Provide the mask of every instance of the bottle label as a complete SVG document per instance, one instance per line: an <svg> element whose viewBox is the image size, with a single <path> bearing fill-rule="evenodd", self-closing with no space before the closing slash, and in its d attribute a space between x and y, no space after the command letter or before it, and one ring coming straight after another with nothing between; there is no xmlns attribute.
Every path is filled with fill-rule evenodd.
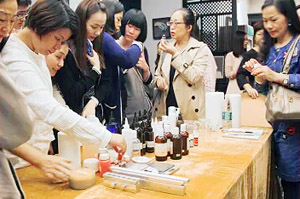
<svg viewBox="0 0 300 199"><path fill-rule="evenodd" d="M149 148L153 148L155 143L154 141L146 141L147 147Z"/></svg>
<svg viewBox="0 0 300 199"><path fill-rule="evenodd" d="M170 141L170 147L169 145L170 149L170 154L173 154L173 143L174 142Z"/></svg>
<svg viewBox="0 0 300 199"><path fill-rule="evenodd" d="M187 139L187 150L191 149L190 148L190 143L188 137Z"/></svg>
<svg viewBox="0 0 300 199"><path fill-rule="evenodd" d="M167 139L168 152L171 152L171 148L170 141L171 143L170 139Z"/></svg>
<svg viewBox="0 0 300 199"><path fill-rule="evenodd" d="M231 121L232 119L232 112L226 111L222 113L222 119L227 121Z"/></svg>
<svg viewBox="0 0 300 199"><path fill-rule="evenodd" d="M142 149L145 149L146 147L146 143L142 144Z"/></svg>
<svg viewBox="0 0 300 199"><path fill-rule="evenodd" d="M155 156L162 157L163 157L167 156L168 152L168 148L167 143L155 143Z"/></svg>

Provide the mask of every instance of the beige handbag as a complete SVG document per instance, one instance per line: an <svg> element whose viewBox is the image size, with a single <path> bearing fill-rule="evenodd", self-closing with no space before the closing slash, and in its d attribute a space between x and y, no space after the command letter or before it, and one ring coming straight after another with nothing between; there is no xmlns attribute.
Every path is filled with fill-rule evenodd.
<svg viewBox="0 0 300 199"><path fill-rule="evenodd" d="M292 90L281 85L274 83L270 83L270 90L267 96L266 103L266 118L268 121L283 120L300 120L300 92L295 90ZM284 66L282 72L284 74L288 74L289 68L290 63L295 52L296 47L300 36L298 36L294 41L290 47L288 51L288 52L283 64Z"/></svg>

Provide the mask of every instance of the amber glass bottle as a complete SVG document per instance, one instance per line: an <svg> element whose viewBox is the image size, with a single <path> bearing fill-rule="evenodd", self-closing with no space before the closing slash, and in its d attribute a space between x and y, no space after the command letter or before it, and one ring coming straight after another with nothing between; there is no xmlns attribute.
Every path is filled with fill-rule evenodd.
<svg viewBox="0 0 300 199"><path fill-rule="evenodd" d="M173 136L172 140L173 144L173 148L172 152L171 159L176 160L178 160L182 158L182 139L180 134L179 133L179 128L177 127L175 127L172 132Z"/></svg>
<svg viewBox="0 0 300 199"><path fill-rule="evenodd" d="M167 143L167 139L163 134L163 128L157 128L157 135L155 139L155 156L157 161L165 161L167 160L168 148Z"/></svg>
<svg viewBox="0 0 300 199"><path fill-rule="evenodd" d="M184 156L189 154L189 133L187 131L187 125L185 124L181 124L180 131L181 131L182 141L182 155L184 155Z"/></svg>

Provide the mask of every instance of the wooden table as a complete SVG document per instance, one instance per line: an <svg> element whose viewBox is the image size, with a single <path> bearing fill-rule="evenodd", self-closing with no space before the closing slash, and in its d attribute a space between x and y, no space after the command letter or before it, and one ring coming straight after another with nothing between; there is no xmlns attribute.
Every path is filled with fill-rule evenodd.
<svg viewBox="0 0 300 199"><path fill-rule="evenodd" d="M265 134L258 140L251 140L221 137L221 133L216 132L208 133L199 136L199 146L191 149L189 155L180 160L167 160L170 162L179 165L180 169L174 175L190 178L190 182L187 185L186 196L179 196L146 190L142 189L139 193L135 194L109 188L105 187L101 184L102 179L97 176L97 185L88 190L78 191L70 189L67 184L51 184L43 175L39 170L33 167L29 167L17 170L18 175L26 195L28 199L69 199L73 198L80 199L99 199L103 198L122 199L126 198L139 199L155 199L159 198L170 199L185 198L192 199L266 199L268 194L270 159L270 142L271 128L264 128Z"/></svg>

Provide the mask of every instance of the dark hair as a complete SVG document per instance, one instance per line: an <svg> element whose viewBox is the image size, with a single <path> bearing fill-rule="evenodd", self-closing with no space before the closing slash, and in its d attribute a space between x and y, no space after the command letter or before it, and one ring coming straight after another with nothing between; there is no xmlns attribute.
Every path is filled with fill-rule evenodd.
<svg viewBox="0 0 300 199"><path fill-rule="evenodd" d="M124 13L124 7L122 3L117 0L103 0L102 2L105 6L107 10L107 16L108 14L107 20L105 26L105 32L107 32L111 34L115 39L118 39L116 33L117 31L115 25L115 14L122 12Z"/></svg>
<svg viewBox="0 0 300 199"><path fill-rule="evenodd" d="M125 33L126 25L129 24L133 25L139 28L141 32L136 40L142 42L143 42L146 40L147 36L147 21L145 16L143 12L139 10L135 9L129 9L125 14L122 20L121 31L121 33L124 37Z"/></svg>
<svg viewBox="0 0 300 199"><path fill-rule="evenodd" d="M30 5L31 5L32 1L30 0L19 0L17 2L19 7L20 6L26 6L26 7Z"/></svg>
<svg viewBox="0 0 300 199"><path fill-rule="evenodd" d="M296 10L300 9L300 4L296 6Z"/></svg>
<svg viewBox="0 0 300 199"><path fill-rule="evenodd" d="M78 23L78 19L76 15L68 5L62 0L37 0L32 6L29 10L27 20L26 18L25 26L35 31L40 37L45 35L51 32L59 29L66 28L70 29L73 34L77 33Z"/></svg>
<svg viewBox="0 0 300 199"><path fill-rule="evenodd" d="M273 5L278 9L278 11L286 17L288 22L288 31L293 35L295 35L300 34L300 24L299 19L296 12L296 6L294 0L266 0L262 6L262 10L267 7ZM267 31L268 30L264 29L264 43L261 50L261 59L266 62L269 52L270 48L275 44L277 40L276 39L271 37Z"/></svg>
<svg viewBox="0 0 300 199"><path fill-rule="evenodd" d="M197 25L197 17L198 17L197 13L189 9L185 8L181 8L176 10L172 13L179 11L183 12L183 16L186 27L190 25L192 26L191 34L190 35L196 39L199 40L199 29Z"/></svg>
<svg viewBox="0 0 300 199"><path fill-rule="evenodd" d="M256 22L253 26L254 32L254 38L253 36L254 40L254 45L256 41L255 40L256 35L258 31L263 30L263 22L261 21Z"/></svg>
<svg viewBox="0 0 300 199"><path fill-rule="evenodd" d="M79 32L77 40L74 41L75 45L75 55L78 63L80 67L80 69L87 70L88 70L88 67L86 59L87 49L87 44L86 46L87 38L87 30L86 25L89 18L94 14L100 11L106 14L106 9L104 5L104 4L97 0L82 0L76 9L76 11L75 11L79 18ZM101 53L96 50L100 58ZM103 37L99 36L95 39L100 39ZM102 31L101 36L103 33Z"/></svg>
<svg viewBox="0 0 300 199"><path fill-rule="evenodd" d="M236 57L238 57L242 55L246 50L244 47L244 45L245 37L246 33L241 31L236 31L233 38L234 38L232 43L232 47L233 55Z"/></svg>
<svg viewBox="0 0 300 199"><path fill-rule="evenodd" d="M263 30L263 23L261 20L257 22L253 25L254 32L254 36L259 30Z"/></svg>

